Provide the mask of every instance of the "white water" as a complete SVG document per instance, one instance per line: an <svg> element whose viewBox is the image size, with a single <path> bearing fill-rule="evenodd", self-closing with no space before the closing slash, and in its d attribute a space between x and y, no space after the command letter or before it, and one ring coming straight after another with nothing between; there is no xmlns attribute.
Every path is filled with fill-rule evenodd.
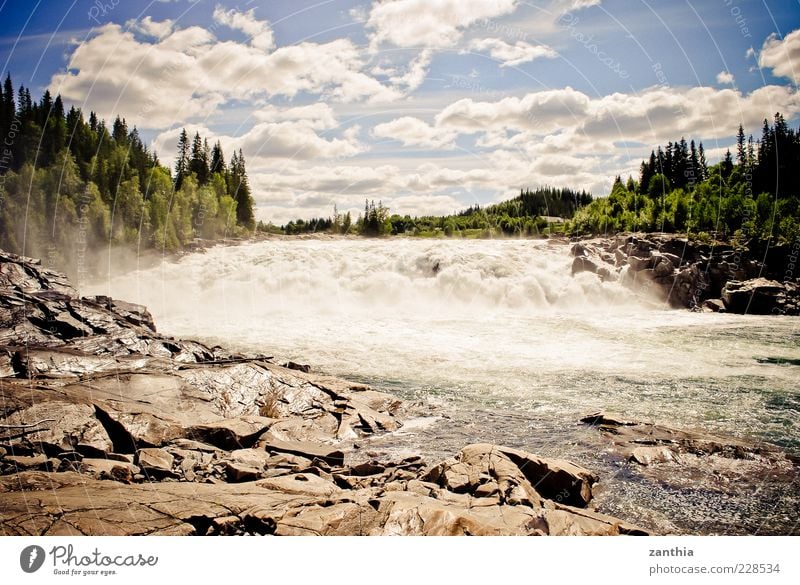
<svg viewBox="0 0 800 585"><path fill-rule="evenodd" d="M277 240L232 247L219 247L145 270L112 274L89 291L148 305L161 332L310 363L314 370L360 380L407 398L422 398L433 414L445 414L451 419L437 419L427 432L406 431L407 445L433 456L452 453L468 441L483 440L510 444L552 455L584 457L570 448L581 441L579 418L600 408L655 422L765 440L797 450L800 445L800 366L758 363L758 357L800 358L800 319L689 313L640 303L626 289L587 273L571 277L568 247L535 241L436 241L395 239L383 241L353 240Z"/></svg>
<svg viewBox="0 0 800 585"><path fill-rule="evenodd" d="M115 274L89 291L145 304L153 314L160 331L284 357L312 365L313 369L362 379L413 394L444 394L456 400L573 415L605 408L668 423L702 427L796 444L800 437L797 407L799 367L757 363L756 357L800 358L800 319L706 314L666 310L642 304L617 283L603 283L592 273L571 276L568 247L535 241L438 241L278 240L232 247L218 247L146 270ZM791 394L795 408L779 414L770 410L768 402Z"/></svg>

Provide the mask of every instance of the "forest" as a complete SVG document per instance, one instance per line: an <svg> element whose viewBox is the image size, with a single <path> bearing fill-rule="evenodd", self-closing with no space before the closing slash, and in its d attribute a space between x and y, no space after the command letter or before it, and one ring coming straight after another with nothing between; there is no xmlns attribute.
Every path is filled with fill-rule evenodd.
<svg viewBox="0 0 800 585"><path fill-rule="evenodd" d="M571 218L577 210L592 202L590 193L547 187L532 190L521 190L520 195L509 200L483 207L476 204L462 211L446 216L417 216L390 214L390 210L380 202L366 201L364 212L354 221L349 213L343 216L334 209L334 216L327 218L315 218L309 221L295 220L281 227L284 233L291 234L321 232L352 233L369 236L398 235L408 235L425 237L441 235L449 237L537 236L547 233L551 226L546 217Z"/></svg>
<svg viewBox="0 0 800 585"><path fill-rule="evenodd" d="M48 259L49 263L67 267L77 254L111 244L170 250L182 249L198 237L212 239L246 235L255 229L253 204L242 151L235 152L227 164L219 142L211 146L198 133L190 138L184 129L180 135L174 170L162 165L157 156L144 145L135 126L130 129L125 119L117 117L110 128L91 111L87 120L79 107L66 110L61 98L46 91L37 102L26 87L15 89L9 74L0 89L0 249Z"/></svg>
<svg viewBox="0 0 800 585"><path fill-rule="evenodd" d="M707 237L790 241L800 237L800 132L790 128L780 113L765 121L758 141L739 128L735 153L728 151L720 163L708 165L702 143L681 139L656 149L641 164L638 180L617 178L608 196L594 199L588 192L549 187L522 190L512 199L482 207L477 204L445 216L395 215L380 201L365 200L364 211L355 218L348 212L308 220L298 219L279 227L255 221L254 206L242 151L234 152L228 163L219 141L212 145L198 134L180 133L174 167L165 167L124 119L117 116L110 128L91 111L87 120L79 107L66 110L61 98L46 91L37 102L23 85L15 90L9 74L0 88L0 248L46 259L52 264L67 266L80 252L114 244L173 251L187 247L198 238L214 240L266 232L290 235L321 232L369 236L408 235L424 237L455 237L540 236L558 232L573 236L631 231L665 231Z"/></svg>
<svg viewBox="0 0 800 585"><path fill-rule="evenodd" d="M573 235L614 233L621 231L657 231L686 233L700 237L734 238L741 241L773 239L779 241L793 241L800 237L800 176L796 171L800 164L800 132L789 128L783 116L778 112L771 123L764 119L761 139L755 141L739 127L735 156L729 150L718 164L708 167L701 144L696 150L693 141L688 145L684 139L653 151L648 160L642 162L638 183L630 179L624 184L618 176L608 197L599 198L577 211L573 219L566 224L566 233Z"/></svg>

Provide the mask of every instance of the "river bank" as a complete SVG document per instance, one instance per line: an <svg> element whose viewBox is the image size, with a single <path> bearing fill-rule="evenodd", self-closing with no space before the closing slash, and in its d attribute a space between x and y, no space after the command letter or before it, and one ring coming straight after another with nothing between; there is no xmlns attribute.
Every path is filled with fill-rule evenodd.
<svg viewBox="0 0 800 585"><path fill-rule="evenodd" d="M490 355L479 313L487 310L492 332L507 314L518 324L525 308L516 283L547 277L530 301L556 304L579 314L587 301L603 298L630 312L628 289L590 274L568 274L573 259L564 246L551 255L547 243L531 258L527 242L447 246L358 240L349 242L285 241L212 250L131 278L155 300L162 295L151 278L176 295L176 304L157 308L169 331L220 339L219 344L176 341L156 334L147 310L101 297L79 301L63 279L33 264L7 259L2 267L9 287L3 345L20 348L8 353L2 385L12 407L1 424L23 425L42 420L36 404L51 399L83 414L44 440L36 427L22 428L3 485L2 502L11 502L11 526L50 526L51 508L31 520L22 510L24 500L56 480L58 501L74 497L68 523L79 522L81 532L111 530L117 514L111 490L129 490L138 520L132 534L152 531L147 518L180 533L354 533L451 534L614 533L615 515L624 533L793 533L791 519L781 519L797 494L795 466L780 450L746 438L727 438L691 432L672 442L662 423L653 450L638 451L614 439L620 418L609 415L592 424L578 422L596 407L630 407L618 428L654 415L651 390L637 385L619 399L598 392L618 385L609 374L639 379L636 361L620 371L613 332L604 347L591 344L591 362L580 359L582 338L568 332L568 355L554 332L533 346L537 333L507 340ZM656 362L643 364L653 382L670 371L654 364L683 363L683 371L695 375L711 366L665 353L663 342L655 339ZM443 338L435 314L444 326L467 308L477 353L471 358L462 338ZM382 392L301 370L286 359L270 358L281 341L295 350L277 352L321 371L376 383ZM531 394L515 409L518 421L502 420L511 389L487 385L487 380L506 386L516 381ZM496 405L466 401L460 409L440 401L450 391L446 383L473 390ZM779 517L763 528L740 522L739 511L752 514L768 498ZM658 502L644 491L657 484L669 489L669 522L643 509ZM110 521L92 525L78 494L94 489L100 516L109 515ZM407 304L436 335L427 341L415 322L399 321ZM330 360L297 347L294 336L319 350L328 338L335 341ZM396 331L431 358L423 366L415 360L392 332ZM263 526L251 517L250 509L258 499L270 502ZM367 375L357 369L358 345L367 345L364 355L375 370ZM570 478L555 491L543 485L543 477L561 477L565 468ZM223 285L225 297L206 296L192 287ZM679 425L690 409L667 405ZM552 322L537 311L525 327ZM716 324L737 316L695 315ZM469 433L456 429L461 413L469 421ZM201 503L182 503L188 493L201 493ZM635 312L636 322L665 314ZM373 343L388 332L386 353ZM541 406L558 413L556 418L542 418ZM385 271L386 288L378 286L379 266ZM456 351L437 366L440 351ZM157 513L147 506L147 498L158 499ZM527 361L536 373L516 372ZM438 418L420 429L420 417ZM265 355L248 354L253 348L270 349ZM642 358L647 347L632 338ZM530 476L545 461L548 471ZM586 392L574 392L574 384L586 384ZM610 374L596 373L605 360ZM714 381L716 393L731 391ZM771 378L772 392L784 390ZM23 290L30 304L18 304ZM736 515L720 511L734 504ZM436 394L421 393L430 383ZM53 437L72 437L56 444Z"/></svg>

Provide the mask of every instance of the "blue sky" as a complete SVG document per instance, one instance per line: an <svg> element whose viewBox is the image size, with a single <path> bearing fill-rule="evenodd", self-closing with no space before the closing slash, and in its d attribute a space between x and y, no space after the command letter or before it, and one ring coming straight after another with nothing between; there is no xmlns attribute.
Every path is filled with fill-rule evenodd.
<svg viewBox="0 0 800 585"><path fill-rule="evenodd" d="M501 200L522 188L547 184L587 189L603 196L617 174L636 174L639 162L655 146L682 137L702 140L712 161L731 145L739 122L757 138L762 120L780 110L796 125L800 108L800 1L538 0L345 0L274 2L207 0L104 1L0 0L0 64L37 95L47 87L72 103L110 119L119 114L138 127L166 164L173 160L175 139L182 126L245 152L260 218L281 223L288 219L330 213L332 208L360 210L365 197L383 200L394 211L405 213L446 213L472 204Z"/></svg>

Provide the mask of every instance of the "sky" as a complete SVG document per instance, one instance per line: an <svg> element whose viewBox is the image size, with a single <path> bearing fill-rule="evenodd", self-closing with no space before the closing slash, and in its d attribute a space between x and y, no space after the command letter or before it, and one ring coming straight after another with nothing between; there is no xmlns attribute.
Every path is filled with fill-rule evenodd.
<svg viewBox="0 0 800 585"><path fill-rule="evenodd" d="M47 88L72 104L112 121L118 114L138 130L163 163L172 166L180 129L220 141L227 155L242 148L260 220L281 224L295 217L331 216L332 210L360 212L366 198L382 201L394 214L444 214L509 198L523 189L547 185L587 190L600 197L607 194L616 175L637 177L639 164L656 146L685 137L703 143L710 161L718 160L734 142L739 123L758 139L763 121L780 111L795 127L800 117L800 0L322 0L318 1L190 0L0 0L0 73L10 72L16 85L23 84L37 96Z"/></svg>

